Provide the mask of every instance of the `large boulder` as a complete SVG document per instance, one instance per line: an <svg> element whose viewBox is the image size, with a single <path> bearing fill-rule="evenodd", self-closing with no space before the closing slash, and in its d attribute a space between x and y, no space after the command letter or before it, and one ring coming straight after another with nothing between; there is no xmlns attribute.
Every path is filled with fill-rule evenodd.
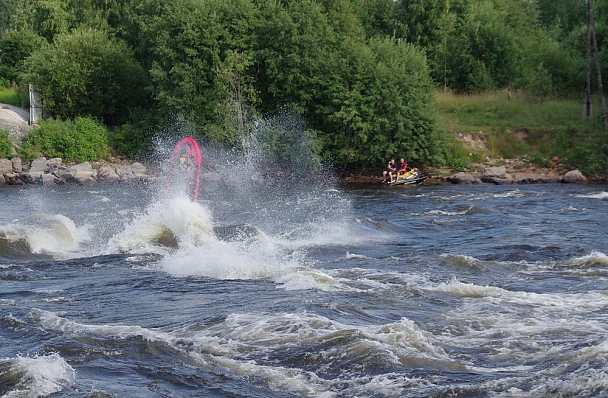
<svg viewBox="0 0 608 398"><path fill-rule="evenodd" d="M505 184L509 184L513 183L513 177L507 173L505 166L496 166L494 167L488 167L483 170L481 179L483 182L492 183L500 185Z"/></svg>
<svg viewBox="0 0 608 398"><path fill-rule="evenodd" d="M34 173L42 172L43 173L48 172L48 163L46 159L47 158L41 157L43 158L38 158L33 160L30 165L29 172Z"/></svg>
<svg viewBox="0 0 608 398"><path fill-rule="evenodd" d="M124 166L120 166L116 168L116 172L118 175L121 181L127 181L131 180L144 179L148 177L146 168L142 164L138 162L134 162L133 164Z"/></svg>
<svg viewBox="0 0 608 398"><path fill-rule="evenodd" d="M4 175L9 174L13 172L13 164L11 160L5 159L0 159L0 175Z"/></svg>
<svg viewBox="0 0 608 398"><path fill-rule="evenodd" d="M454 184L477 184L482 182L479 179L472 175L467 173L461 172L460 172L448 178L448 182L449 181Z"/></svg>
<svg viewBox="0 0 608 398"><path fill-rule="evenodd" d="M63 171L61 175L62 182L71 183L78 183L83 184L92 185L96 184L97 180L97 171L93 168L89 162L85 162L72 166Z"/></svg>
<svg viewBox="0 0 608 398"><path fill-rule="evenodd" d="M568 172L562 177L562 182L567 183L583 184L587 182L587 178L578 170L572 170Z"/></svg>
<svg viewBox="0 0 608 398"><path fill-rule="evenodd" d="M562 182L562 177L556 174L551 174L549 175L541 175L538 179L539 182L544 183L558 183Z"/></svg>
<svg viewBox="0 0 608 398"><path fill-rule="evenodd" d="M44 173L41 171L36 171L32 172L28 171L29 172L25 172L20 175L21 181L22 179L25 184L35 184L39 182L42 177Z"/></svg>
<svg viewBox="0 0 608 398"><path fill-rule="evenodd" d="M108 166L103 166L98 169L98 180L102 182L117 182L120 180L120 176L116 172L115 168Z"/></svg>
<svg viewBox="0 0 608 398"><path fill-rule="evenodd" d="M52 185L56 183L57 181L57 177L55 177L55 175L48 173L43 173L39 178L37 182L40 184L45 185Z"/></svg>
<svg viewBox="0 0 608 398"><path fill-rule="evenodd" d="M21 158L15 157L12 159L13 171L13 172L20 173L23 171L22 161Z"/></svg>

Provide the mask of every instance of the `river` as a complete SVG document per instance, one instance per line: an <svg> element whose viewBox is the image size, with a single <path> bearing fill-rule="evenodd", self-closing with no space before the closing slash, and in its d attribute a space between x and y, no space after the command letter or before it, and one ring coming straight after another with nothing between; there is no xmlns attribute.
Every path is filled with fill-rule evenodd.
<svg viewBox="0 0 608 398"><path fill-rule="evenodd" d="M197 203L180 194L167 192L162 183L39 187L0 190L0 394L5 397L293 397L493 397L608 396L608 226L606 186L557 184L388 187L377 185L344 186L332 181L234 184L232 180L204 183Z"/></svg>

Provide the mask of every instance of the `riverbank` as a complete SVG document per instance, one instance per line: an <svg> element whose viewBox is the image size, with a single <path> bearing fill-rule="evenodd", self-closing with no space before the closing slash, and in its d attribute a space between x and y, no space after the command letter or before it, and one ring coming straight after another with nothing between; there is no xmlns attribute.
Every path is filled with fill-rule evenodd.
<svg viewBox="0 0 608 398"><path fill-rule="evenodd" d="M134 181L155 179L157 173L150 172L149 168L138 162L123 162L113 163L101 161L93 162L87 162L71 165L64 165L62 159L58 158L49 159L39 158L24 164L20 158L0 159L0 185L25 185L29 184L50 185L74 184L93 185L100 183L129 182Z"/></svg>
<svg viewBox="0 0 608 398"><path fill-rule="evenodd" d="M589 183L608 183L607 177L585 176L577 169L560 169L557 165L557 160L551 168L540 167L520 159L497 159L482 163L475 164L469 169L461 171L446 167L442 168L422 167L420 168L427 177L423 184L428 185L461 184L481 184L485 183L501 185L512 184L574 183L582 184ZM378 183L383 180L382 169L351 170L342 172L340 178L342 182L347 184Z"/></svg>
<svg viewBox="0 0 608 398"><path fill-rule="evenodd" d="M113 162L99 161L74 164L64 164L62 159L58 158L49 159L39 158L24 164L19 157L11 159L0 159L0 185L26 185L30 184L49 185L77 184L92 185L100 183L109 183L157 180L160 176L157 166L143 164L136 161L114 159ZM607 178L587 177L577 170L560 170L556 167L552 168L541 168L516 160L503 160L487 164L479 164L467 171L460 171L448 168L436 168L426 167L421 169L428 178L424 181L425 185L466 184L494 184L498 185L521 184L572 183L576 184L597 183L608 183ZM378 183L383 180L381 168L338 173L340 182L346 184L369 184ZM207 173L200 178L214 180L221 177L216 173ZM256 174L256 180L263 178Z"/></svg>

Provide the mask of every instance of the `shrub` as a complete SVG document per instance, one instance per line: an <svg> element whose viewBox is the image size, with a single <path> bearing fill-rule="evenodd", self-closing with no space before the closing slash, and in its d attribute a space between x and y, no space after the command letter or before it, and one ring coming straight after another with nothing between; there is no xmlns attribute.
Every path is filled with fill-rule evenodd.
<svg viewBox="0 0 608 398"><path fill-rule="evenodd" d="M89 115L102 119L109 125L118 125L128 120L128 110L135 106L142 105L146 98L146 93L142 88L146 86L146 73L135 59L132 51L125 42L113 38L103 31L82 29L56 36L53 42L33 52L24 62L24 72L20 77L22 81L34 84L40 96L44 98L45 110L54 116L65 119Z"/></svg>
<svg viewBox="0 0 608 398"><path fill-rule="evenodd" d="M10 158L11 156L11 151L13 147L13 145L9 137L9 132L6 130L0 129L0 158Z"/></svg>
<svg viewBox="0 0 608 398"><path fill-rule="evenodd" d="M37 156L44 156L50 158L58 157L67 162L81 162L102 159L108 159L110 155L107 130L97 121L89 117L79 117L73 120L62 121L56 119L40 120L40 129L32 130L26 139L20 153L24 159L29 160Z"/></svg>

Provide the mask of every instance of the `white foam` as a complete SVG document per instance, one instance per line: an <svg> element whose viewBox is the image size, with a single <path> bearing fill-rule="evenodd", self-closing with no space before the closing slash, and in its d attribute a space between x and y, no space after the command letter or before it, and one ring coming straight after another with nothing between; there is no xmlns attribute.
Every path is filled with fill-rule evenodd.
<svg viewBox="0 0 608 398"><path fill-rule="evenodd" d="M604 266L608 266L608 255L605 254L599 251L592 251L590 254L580 257L572 259L566 262L566 265L571 266L584 266L591 263L600 265Z"/></svg>
<svg viewBox="0 0 608 398"><path fill-rule="evenodd" d="M353 253L347 252L345 256L346 259L370 259L367 256Z"/></svg>
<svg viewBox="0 0 608 398"><path fill-rule="evenodd" d="M12 242L16 242L21 240L27 242L29 248L32 253L39 254L47 254L57 258L65 259L75 257L82 243L90 241L90 236L89 232L90 226L86 225L77 227L73 221L67 217L60 214L52 215L40 214L20 220L16 220L15 223L0 226L0 233L8 240Z"/></svg>
<svg viewBox="0 0 608 398"><path fill-rule="evenodd" d="M3 396L7 398L28 397L42 397L59 392L75 383L76 377L76 372L59 354L55 353L44 355L38 355L31 357L18 356L16 359L10 360L13 364L12 368L19 372L25 372L18 384L9 392Z"/></svg>
<svg viewBox="0 0 608 398"><path fill-rule="evenodd" d="M427 286L428 290L444 292L456 296L475 298L482 298L499 299L502 303L517 304L539 307L550 308L557 310L567 310L571 312L583 311L583 312L608 306L608 296L602 292L568 293L539 293L519 291L512 291L498 287L492 286L482 286L469 283L463 283L455 279L447 283L441 283L435 286Z"/></svg>
<svg viewBox="0 0 608 398"><path fill-rule="evenodd" d="M171 331L161 331L126 325L88 325L75 322L48 311L35 309L30 312L30 318L39 321L44 328L69 334L91 334L122 339L138 336L150 341L161 342L170 346L197 361L198 365L212 371L219 366L240 377L254 377L263 379L270 387L279 391L309 396L336 396L343 388L343 383L348 382L353 393L361 393L380 386L400 388L425 383L400 377L393 379L385 375L374 378L361 378L357 373L345 368L341 373L341 377L328 380L309 370L269 363L265 354L309 345L319 347L320 351L313 354L321 356L326 363L339 363L347 355L351 355L363 361L371 360L376 365L391 367L395 365L416 366L432 364L462 371L464 367L451 359L436 343L433 334L421 329L411 320L404 318L398 321L382 325L348 325L313 313L253 314L231 314L222 322Z"/></svg>
<svg viewBox="0 0 608 398"><path fill-rule="evenodd" d="M581 198L600 199L601 200L608 199L608 192L604 191L601 192L592 194L577 194L573 196Z"/></svg>
<svg viewBox="0 0 608 398"><path fill-rule="evenodd" d="M145 213L139 215L127 225L125 229L111 238L106 249L108 253L122 252L143 253L165 253L171 249L158 242L163 239L170 241L175 239L181 247L197 247L204 244L218 241L213 233L213 226L209 212L198 203L188 199L184 193L173 197L157 201L148 206Z"/></svg>

